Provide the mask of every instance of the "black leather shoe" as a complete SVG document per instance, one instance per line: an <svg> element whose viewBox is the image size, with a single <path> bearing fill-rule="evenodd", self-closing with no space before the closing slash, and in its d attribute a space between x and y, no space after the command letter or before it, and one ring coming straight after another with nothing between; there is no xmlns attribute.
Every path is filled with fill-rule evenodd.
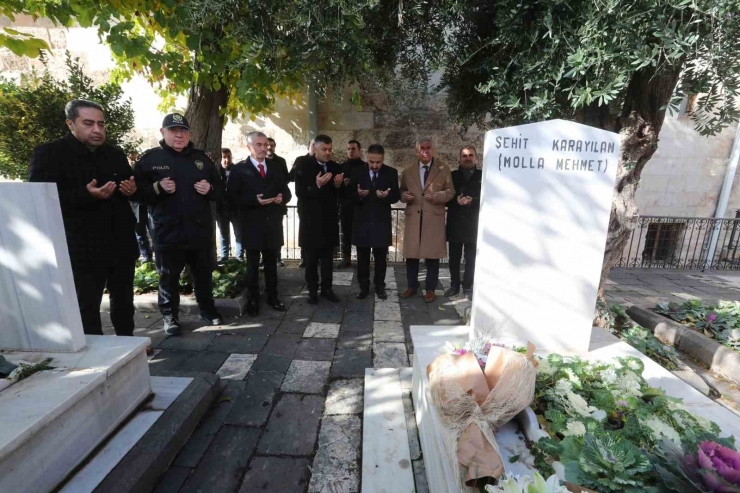
<svg viewBox="0 0 740 493"><path fill-rule="evenodd" d="M376 289L376 294L380 300L386 300L388 297L386 292L384 288L380 288Z"/></svg>
<svg viewBox="0 0 740 493"><path fill-rule="evenodd" d="M463 290L465 298L471 301L472 301L473 295L473 290L471 289L465 289Z"/></svg>
<svg viewBox="0 0 740 493"><path fill-rule="evenodd" d="M323 291L321 292L321 296L332 302L339 302L340 300L332 290L327 290L329 291Z"/></svg>
<svg viewBox="0 0 740 493"><path fill-rule="evenodd" d="M357 298L360 299L366 299L369 294L369 290L362 290L357 294Z"/></svg>
<svg viewBox="0 0 740 493"><path fill-rule="evenodd" d="M269 300L267 301L267 305L272 307L274 310L282 312L286 311L286 307L279 299L275 299L273 300Z"/></svg>
<svg viewBox="0 0 740 493"><path fill-rule="evenodd" d="M444 294L446 297L450 297L455 296L459 293L460 289L459 287L451 287L445 291Z"/></svg>
<svg viewBox="0 0 740 493"><path fill-rule="evenodd" d="M248 300L246 310L247 315L254 317L258 316L259 314L259 302L255 300Z"/></svg>
<svg viewBox="0 0 740 493"><path fill-rule="evenodd" d="M309 293L308 298L308 303L313 305L318 304L318 295L315 293Z"/></svg>
<svg viewBox="0 0 740 493"><path fill-rule="evenodd" d="M222 321L222 316L214 309L211 311L202 310L200 313L200 318L205 321L210 325L221 325Z"/></svg>

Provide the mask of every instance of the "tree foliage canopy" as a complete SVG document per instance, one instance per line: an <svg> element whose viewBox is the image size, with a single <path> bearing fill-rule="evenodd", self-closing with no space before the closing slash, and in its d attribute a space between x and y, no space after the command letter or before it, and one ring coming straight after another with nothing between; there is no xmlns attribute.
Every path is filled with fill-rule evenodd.
<svg viewBox="0 0 740 493"><path fill-rule="evenodd" d="M0 163L0 175L13 179L27 179L27 170L35 146L65 136L69 131L65 123L64 109L67 102L73 99L86 99L96 101L105 109L107 142L122 149L127 153L136 150L141 141L130 136L134 126L134 113L130 100L122 100L121 86L112 83L94 86L92 80L84 74L78 60L67 57L67 66L69 73L67 80L55 80L47 69L43 74L33 73L24 77L18 82L0 78Z"/></svg>

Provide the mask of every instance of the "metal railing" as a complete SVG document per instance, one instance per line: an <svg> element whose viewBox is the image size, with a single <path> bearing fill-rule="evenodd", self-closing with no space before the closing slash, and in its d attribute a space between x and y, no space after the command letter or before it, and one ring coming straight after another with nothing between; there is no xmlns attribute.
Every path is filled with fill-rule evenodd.
<svg viewBox="0 0 740 493"><path fill-rule="evenodd" d="M641 216L616 267L646 268L687 269L705 270L709 269L726 270L740 270L740 218L728 219L657 216Z"/></svg>
<svg viewBox="0 0 740 493"><path fill-rule="evenodd" d="M283 222L284 234L284 245L282 249L282 258L286 260L296 260L301 258L301 250L299 246L299 219L296 205L288 205L287 210L288 214L284 218ZM406 259L403 256L403 244L404 224L403 220L404 208L396 207L392 207L392 228L393 242L389 249L388 262L402 262ZM337 247L335 254L337 261L341 256L341 248ZM353 246L352 256L356 260L356 251ZM340 228L340 246L342 239L341 226Z"/></svg>

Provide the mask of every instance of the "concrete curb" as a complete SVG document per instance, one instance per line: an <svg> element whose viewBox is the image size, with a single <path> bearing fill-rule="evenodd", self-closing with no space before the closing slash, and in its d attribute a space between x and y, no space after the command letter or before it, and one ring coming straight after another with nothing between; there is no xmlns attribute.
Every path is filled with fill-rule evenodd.
<svg viewBox="0 0 740 493"><path fill-rule="evenodd" d="M220 378L214 375L202 373L191 374L179 373L171 373L163 376L187 376L195 378L182 393L95 489L93 493L135 493L152 491L171 463L222 390Z"/></svg>
<svg viewBox="0 0 740 493"><path fill-rule="evenodd" d="M699 333L663 316L653 312L633 305L626 311L631 319L643 327L653 332L656 337L663 342L673 345L705 365L711 370L722 375L736 383L740 384L740 354Z"/></svg>
<svg viewBox="0 0 740 493"><path fill-rule="evenodd" d="M247 291L245 287L236 298L217 298L215 302L217 310L225 317L238 317L243 315L246 308L247 298ZM157 292L134 295L134 306L137 311L144 312L159 312L157 300ZM180 300L180 307L179 311L180 315L198 315L200 312L194 295L181 295ZM104 294L100 310L106 312L110 312L110 303L108 294Z"/></svg>

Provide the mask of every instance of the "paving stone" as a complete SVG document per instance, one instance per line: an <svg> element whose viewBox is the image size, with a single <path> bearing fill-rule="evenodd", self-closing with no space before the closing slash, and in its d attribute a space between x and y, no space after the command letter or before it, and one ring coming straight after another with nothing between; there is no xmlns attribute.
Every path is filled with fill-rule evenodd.
<svg viewBox="0 0 740 493"><path fill-rule="evenodd" d="M158 346L162 341L168 337L164 332L163 328L135 328L133 335L137 337L150 337L152 346ZM114 332L110 326L111 331L111 335L114 335ZM104 333L106 333L105 326L104 329Z"/></svg>
<svg viewBox="0 0 740 493"><path fill-rule="evenodd" d="M244 477L239 493L259 493L270 492L293 493L303 493L309 480L311 463L309 459L297 458L255 457L250 464Z"/></svg>
<svg viewBox="0 0 740 493"><path fill-rule="evenodd" d="M331 370L331 377L364 377L365 369L371 367L372 363L372 355L370 349L336 349L333 364Z"/></svg>
<svg viewBox="0 0 740 493"><path fill-rule="evenodd" d="M155 357L149 360L149 370L151 375L155 376L165 372L175 371L183 362L192 356L196 352L189 351L161 350Z"/></svg>
<svg viewBox="0 0 740 493"><path fill-rule="evenodd" d="M375 321L374 326L373 337L376 342L405 342L404 328L401 322L387 321Z"/></svg>
<svg viewBox="0 0 740 493"><path fill-rule="evenodd" d="M349 272L335 271L333 274L333 286L350 286L354 277L354 272Z"/></svg>
<svg viewBox="0 0 740 493"><path fill-rule="evenodd" d="M134 316L134 325L135 329L143 329L151 327L162 322L162 316L158 313L154 313L135 311ZM101 323L103 327L112 327L113 325L110 316L110 312L100 312Z"/></svg>
<svg viewBox="0 0 740 493"><path fill-rule="evenodd" d="M275 335L271 336L264 348L262 352L269 354L274 354L288 356L292 357L297 349L299 343L302 339L301 335L282 333L276 333Z"/></svg>
<svg viewBox="0 0 740 493"><path fill-rule="evenodd" d="M414 410L410 392L404 392L402 396L409 446L410 454L412 460L417 460L421 458L421 450L418 435L418 433Z"/></svg>
<svg viewBox="0 0 740 493"><path fill-rule="evenodd" d="M337 324L341 323L345 310L342 302L338 303L332 303L320 297L320 302L316 310L311 318L311 322L314 322Z"/></svg>
<svg viewBox="0 0 740 493"><path fill-rule="evenodd" d="M424 460L418 460L412 461L416 490L416 493L429 493L429 488L426 474L425 469Z"/></svg>
<svg viewBox="0 0 740 493"><path fill-rule="evenodd" d="M249 335L272 335L277 329L282 320L254 320L256 321L238 319L236 323L233 323L227 326L219 326L215 327L207 326L196 329L196 332L216 332L222 334Z"/></svg>
<svg viewBox="0 0 740 493"><path fill-rule="evenodd" d="M180 451L174 463L175 466L179 466L191 468L195 468L218 432L237 399L246 386L246 382L240 381L229 381L225 386L221 396L214 401L208 413L203 419L186 443Z"/></svg>
<svg viewBox="0 0 740 493"><path fill-rule="evenodd" d="M334 339L305 338L301 341L294 355L295 359L303 360L324 361L332 361L336 343Z"/></svg>
<svg viewBox="0 0 740 493"><path fill-rule="evenodd" d="M337 341L337 349L371 349L373 340L372 334L368 334L357 332L347 332L341 331Z"/></svg>
<svg viewBox="0 0 740 493"><path fill-rule="evenodd" d="M342 322L341 327L341 332L356 332L368 334L372 334L374 325L373 312L347 312L345 317Z"/></svg>
<svg viewBox="0 0 740 493"><path fill-rule="evenodd" d="M323 411L324 397L312 395L284 394L275 405L266 427L258 446L258 453L268 455L309 456L314 453L320 420Z"/></svg>
<svg viewBox="0 0 740 493"><path fill-rule="evenodd" d="M363 412L363 398L364 386L362 379L349 379L347 380L336 380L331 383L325 405L325 415L355 414L359 414Z"/></svg>
<svg viewBox="0 0 740 493"><path fill-rule="evenodd" d="M168 337L158 344L158 348L163 349L183 350L196 351L201 351L208 347L214 340L217 334L211 333L185 332L178 336Z"/></svg>
<svg viewBox="0 0 740 493"><path fill-rule="evenodd" d="M219 369L216 374L223 380L244 380L252 366L257 358L257 354L243 354L231 353L224 363Z"/></svg>
<svg viewBox="0 0 740 493"><path fill-rule="evenodd" d="M228 356L226 353L202 351L200 352L196 352L177 367L175 371L192 372L198 372L215 373L224 363Z"/></svg>
<svg viewBox="0 0 740 493"><path fill-rule="evenodd" d="M165 472L157 486L153 491L153 493L178 493L192 471L192 468L172 466Z"/></svg>
<svg viewBox="0 0 740 493"><path fill-rule="evenodd" d="M293 355L287 355L271 354L262 352L258 357L251 370L253 373L256 372L268 371L273 372L286 373L293 358Z"/></svg>
<svg viewBox="0 0 740 493"><path fill-rule="evenodd" d="M284 392L313 393L323 393L331 366L331 362L327 361L315 361L293 360L280 389Z"/></svg>
<svg viewBox="0 0 740 493"><path fill-rule="evenodd" d="M374 308L374 301L373 297L369 296L366 298L361 300L356 298L356 295L348 298L345 307L345 313L351 312L355 312L364 313L372 315Z"/></svg>
<svg viewBox="0 0 740 493"><path fill-rule="evenodd" d="M252 428L234 427L224 426L220 430L206 452L198 467L193 472L189 480L182 489L181 493L232 493L236 489L243 474L245 464L249 462L260 433L260 429Z"/></svg>
<svg viewBox="0 0 740 493"><path fill-rule="evenodd" d="M374 310L374 321L384 320L401 322L401 315L400 304L398 303L386 301L376 302Z"/></svg>
<svg viewBox="0 0 740 493"><path fill-rule="evenodd" d="M265 346L270 336L262 334L247 335L227 334L220 334L207 349L211 351L227 353L252 354L258 354Z"/></svg>
<svg viewBox="0 0 740 493"><path fill-rule="evenodd" d="M341 416L327 416L323 418L319 438L318 450L314 459L311 479L308 490L309 493L359 493L360 473L359 459L362 436L361 428L362 424L360 418L354 415L343 415Z"/></svg>
<svg viewBox="0 0 740 493"><path fill-rule="evenodd" d="M399 368L408 367L409 365L408 357L405 345L400 343L374 343L374 358L373 360L374 368Z"/></svg>
<svg viewBox="0 0 740 493"><path fill-rule="evenodd" d="M246 426L263 426L267 420L275 397L285 376L283 373L271 372L253 372L247 379L244 389L240 394L224 421L227 424Z"/></svg>
<svg viewBox="0 0 740 493"><path fill-rule="evenodd" d="M326 323L310 322L308 325L303 335L304 338L330 338L334 339L339 335L340 325L337 323Z"/></svg>
<svg viewBox="0 0 740 493"><path fill-rule="evenodd" d="M308 318L301 318L297 319L283 319L277 329L277 333L303 334L308 326L309 320Z"/></svg>

